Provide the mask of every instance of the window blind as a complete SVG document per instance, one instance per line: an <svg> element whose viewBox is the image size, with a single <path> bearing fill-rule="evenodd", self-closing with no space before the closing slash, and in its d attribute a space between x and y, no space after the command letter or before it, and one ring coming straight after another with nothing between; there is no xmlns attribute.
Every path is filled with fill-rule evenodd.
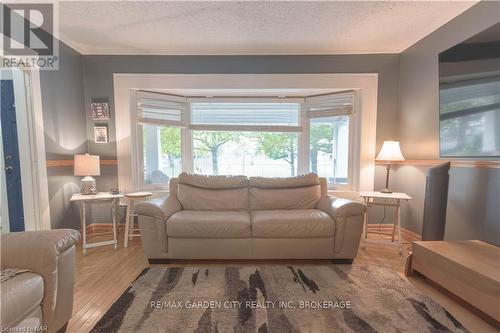
<svg viewBox="0 0 500 333"><path fill-rule="evenodd" d="M215 130L262 131L280 131L297 132L301 130L299 124L301 104L293 102L191 102L191 127L194 129Z"/></svg>
<svg viewBox="0 0 500 333"><path fill-rule="evenodd" d="M349 92L347 93L343 92L343 93L320 95L307 97L305 100L305 106L308 118L326 117L340 115L348 115L352 113L354 100L354 92Z"/></svg>
<svg viewBox="0 0 500 333"><path fill-rule="evenodd" d="M183 115L187 105L186 98L172 95L139 91L137 93L137 106L139 123L144 124L166 125L175 126L183 126Z"/></svg>

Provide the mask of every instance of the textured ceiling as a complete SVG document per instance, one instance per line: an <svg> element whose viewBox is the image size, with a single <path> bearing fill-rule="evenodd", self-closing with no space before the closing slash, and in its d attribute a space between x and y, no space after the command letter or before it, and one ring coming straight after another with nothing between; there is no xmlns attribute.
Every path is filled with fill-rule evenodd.
<svg viewBox="0 0 500 333"><path fill-rule="evenodd" d="M302 54L334 54L395 53L400 52L449 21L473 5L475 1L303 1L299 2L283 1L114 1L60 1L59 6L60 19L59 34L62 40L84 54Z"/></svg>

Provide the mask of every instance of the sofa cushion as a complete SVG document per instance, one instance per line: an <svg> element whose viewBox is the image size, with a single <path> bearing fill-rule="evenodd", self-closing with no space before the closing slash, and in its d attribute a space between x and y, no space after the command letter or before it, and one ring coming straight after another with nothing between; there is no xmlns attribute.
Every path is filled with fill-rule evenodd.
<svg viewBox="0 0 500 333"><path fill-rule="evenodd" d="M18 323L27 315L33 312L38 307L40 307L44 292L44 285L42 277L37 274L29 272L17 275L1 283L1 323L3 327L9 327Z"/></svg>
<svg viewBox="0 0 500 333"><path fill-rule="evenodd" d="M243 188L223 189L210 189L200 188L184 184L179 184L178 189L178 199L184 210L213 211L249 211L249 195L247 186Z"/></svg>
<svg viewBox="0 0 500 333"><path fill-rule="evenodd" d="M252 230L252 236L262 238L295 238L328 237L333 237L335 233L335 223L328 214L322 211L314 209L302 209L298 210L264 210L251 212Z"/></svg>
<svg viewBox="0 0 500 333"><path fill-rule="evenodd" d="M248 187L248 178L245 176L220 176L191 174L184 172L179 175L178 180L178 184L185 184L201 188L210 189L224 189L239 188Z"/></svg>
<svg viewBox="0 0 500 333"><path fill-rule="evenodd" d="M249 189L250 201L250 208L252 211L257 210L274 210L297 209L311 209L316 208L318 202L321 197L321 190L319 185L293 188L260 188L252 187Z"/></svg>
<svg viewBox="0 0 500 333"><path fill-rule="evenodd" d="M186 238L244 238L251 237L251 229L250 216L248 212L224 211L225 212L205 211L197 211L185 210L173 214L167 221L167 234L169 237Z"/></svg>
<svg viewBox="0 0 500 333"><path fill-rule="evenodd" d="M249 187L266 188L291 188L302 187L306 186L319 185L319 177L313 173L291 177L282 178L254 177L249 177Z"/></svg>

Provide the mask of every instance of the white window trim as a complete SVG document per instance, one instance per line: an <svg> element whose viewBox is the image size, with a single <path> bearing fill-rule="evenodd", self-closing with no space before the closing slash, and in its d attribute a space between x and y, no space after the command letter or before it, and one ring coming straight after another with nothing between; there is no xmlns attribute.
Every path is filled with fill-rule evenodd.
<svg viewBox="0 0 500 333"><path fill-rule="evenodd" d="M118 182L120 191L133 191L139 188L138 172L140 167L138 163L137 131L132 130L132 124L137 124L137 119L133 119L130 110L135 110L136 104L130 91L135 89L148 90L161 89L165 90L182 89L246 89L309 89L356 90L354 105L355 109L353 123L355 135L352 141L352 190L373 190L377 107L378 75L374 73L365 74L114 74L114 89L118 162ZM183 130L183 171L193 171L192 160L192 143L190 131ZM300 149L302 158L299 157L298 172L303 173L309 169L308 158L304 158L304 149ZM300 145L306 145L306 134L301 134Z"/></svg>

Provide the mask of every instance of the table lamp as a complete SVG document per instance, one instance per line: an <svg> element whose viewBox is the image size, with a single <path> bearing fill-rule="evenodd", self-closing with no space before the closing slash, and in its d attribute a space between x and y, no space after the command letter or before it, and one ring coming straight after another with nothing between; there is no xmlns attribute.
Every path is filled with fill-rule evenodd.
<svg viewBox="0 0 500 333"><path fill-rule="evenodd" d="M386 193L393 193L389 189L389 183L390 163L393 161L404 161L405 159L400 150L400 145L398 141L384 141L383 145L379 153L376 158L377 161L386 161L386 180L385 189L379 192Z"/></svg>
<svg viewBox="0 0 500 333"><path fill-rule="evenodd" d="M88 195L96 193L96 180L91 176L100 176L100 159L98 155L84 154L86 155L74 155L74 176L81 176L85 177L81 180L81 194Z"/></svg>

